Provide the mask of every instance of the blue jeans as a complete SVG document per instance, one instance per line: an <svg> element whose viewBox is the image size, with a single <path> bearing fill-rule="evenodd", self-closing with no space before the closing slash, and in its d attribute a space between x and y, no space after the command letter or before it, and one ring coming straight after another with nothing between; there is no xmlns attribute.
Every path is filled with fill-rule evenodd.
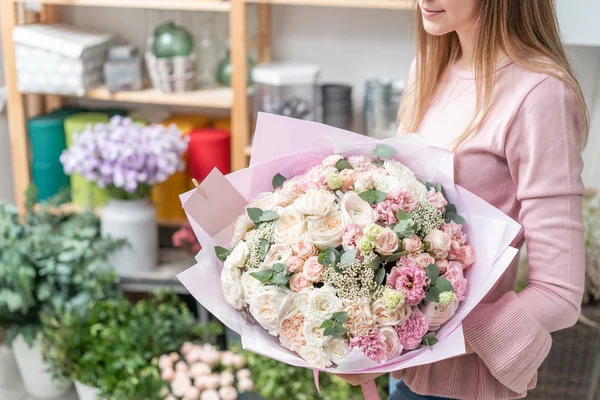
<svg viewBox="0 0 600 400"><path fill-rule="evenodd" d="M392 382L390 385L390 390L391 394L388 400L450 400L445 398L432 396L425 396L414 393L403 381L397 381L393 380L396 382L395 389Z"/></svg>

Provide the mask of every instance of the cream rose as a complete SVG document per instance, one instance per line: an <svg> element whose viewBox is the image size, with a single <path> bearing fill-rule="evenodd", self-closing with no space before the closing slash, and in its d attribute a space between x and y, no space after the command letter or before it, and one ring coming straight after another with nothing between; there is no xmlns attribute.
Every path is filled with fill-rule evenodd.
<svg viewBox="0 0 600 400"><path fill-rule="evenodd" d="M375 184L375 175L373 171L366 171L357 174L354 185L355 190L360 193L361 192L369 190L373 188Z"/></svg>
<svg viewBox="0 0 600 400"><path fill-rule="evenodd" d="M356 171L352 169L345 169L340 172L340 175L342 179L342 186L341 190L344 192L348 191L354 186L356 178Z"/></svg>
<svg viewBox="0 0 600 400"><path fill-rule="evenodd" d="M249 309L251 314L259 324L269 332L272 336L277 336L279 331L279 321L281 316L286 312L287 301L290 291L284 288L272 287L266 287L261 290L254 293L249 302L250 307Z"/></svg>
<svg viewBox="0 0 600 400"><path fill-rule="evenodd" d="M221 282L229 282L234 281L239 282L242 274L240 269L234 266L229 265L225 264L221 271Z"/></svg>
<svg viewBox="0 0 600 400"><path fill-rule="evenodd" d="M336 295L335 289L327 284L322 287L313 289L308 298L307 310L306 314L310 320L321 322L332 317L334 313L342 310L342 302Z"/></svg>
<svg viewBox="0 0 600 400"><path fill-rule="evenodd" d="M319 249L324 249L328 247L335 247L341 245L341 237L345 227L345 225L343 221L342 212L336 211L322 218L316 219L312 219L308 221L308 228L307 239Z"/></svg>
<svg viewBox="0 0 600 400"><path fill-rule="evenodd" d="M434 331L438 329L453 316L458 306L458 302L454 302L446 306L433 302L428 302L421 310L425 317L429 322L429 329Z"/></svg>
<svg viewBox="0 0 600 400"><path fill-rule="evenodd" d="M328 358L330 358L334 363L339 364L346 356L348 352L347 346L344 340L337 338L332 338L327 341L323 347L323 349Z"/></svg>
<svg viewBox="0 0 600 400"><path fill-rule="evenodd" d="M378 190L387 193L393 192L402 189L400 181L396 178L392 176L380 174L376 177L374 187Z"/></svg>
<svg viewBox="0 0 600 400"><path fill-rule="evenodd" d="M403 323L408 317L406 310L407 308L403 305L390 311L385 305L383 299L379 299L372 303L371 310L373 316L374 314L376 322L379 327L388 326L395 326ZM408 307L410 310L410 306Z"/></svg>
<svg viewBox="0 0 600 400"><path fill-rule="evenodd" d="M446 258L450 249L451 245L451 239L449 235L442 231L438 229L433 229L424 239L424 241L429 243L431 247L433 253L439 258Z"/></svg>
<svg viewBox="0 0 600 400"><path fill-rule="evenodd" d="M323 217L336 210L337 206L335 202L335 194L327 190L309 189L306 194L299 197L294 204L294 206L299 213L313 218L318 218Z"/></svg>
<svg viewBox="0 0 600 400"><path fill-rule="evenodd" d="M276 244L271 246L265 258L263 265L270 269L276 264L279 263L285 264L289 258L293 256L293 254L291 246L282 244Z"/></svg>
<svg viewBox="0 0 600 400"><path fill-rule="evenodd" d="M222 286L223 295L228 304L229 304L238 311L243 308L245 304L244 299L244 292L241 283L238 281L227 281L222 283L221 288Z"/></svg>
<svg viewBox="0 0 600 400"><path fill-rule="evenodd" d="M279 198L281 204L290 205L299 197L305 193L305 190L299 179L293 179L286 181L282 187L278 192Z"/></svg>
<svg viewBox="0 0 600 400"><path fill-rule="evenodd" d="M419 201L425 201L427 198L427 190L424 184L419 181L415 178L403 182L405 183L401 182L401 187L407 190Z"/></svg>
<svg viewBox="0 0 600 400"><path fill-rule="evenodd" d="M289 282L290 286L290 289L294 292L300 292L305 289L312 286L312 281L308 279L308 278L303 272L299 272L299 273L294 274L291 278Z"/></svg>
<svg viewBox="0 0 600 400"><path fill-rule="evenodd" d="M248 257L249 250L247 244L244 242L239 242L235 247L231 253L227 258L225 262L225 265L233 267L242 268L245 264Z"/></svg>
<svg viewBox="0 0 600 400"><path fill-rule="evenodd" d="M342 156L338 154L327 156L322 162L323 167L335 167L337 163L338 162L343 159L343 156Z"/></svg>
<svg viewBox="0 0 600 400"><path fill-rule="evenodd" d="M275 192L266 192L258 195L256 199L245 208L258 208L262 210L273 210L280 205L280 201L279 194Z"/></svg>
<svg viewBox="0 0 600 400"><path fill-rule="evenodd" d="M292 208L287 208L281 214L274 223L274 235L275 243L291 245L299 241L306 230L306 226L304 217Z"/></svg>
<svg viewBox="0 0 600 400"><path fill-rule="evenodd" d="M348 225L352 223L355 223L361 227L368 225L377 221L378 215L371 205L362 199L360 197L356 192L348 192L344 194L341 207L345 224Z"/></svg>
<svg viewBox="0 0 600 400"><path fill-rule="evenodd" d="M398 249L399 245L399 240L397 235L389 228L385 228L376 236L375 243L375 251L382 255L390 255L394 253Z"/></svg>
<svg viewBox="0 0 600 400"><path fill-rule="evenodd" d="M414 235L413 237L409 238L404 238L402 241L403 246L404 250L409 252L410 253L416 253L421 250L422 243L418 236Z"/></svg>
<svg viewBox="0 0 600 400"><path fill-rule="evenodd" d="M299 240L293 244L292 248L295 254L299 257L305 260L309 258L318 254L318 251L313 244L306 239L302 238L304 239Z"/></svg>
<svg viewBox="0 0 600 400"><path fill-rule="evenodd" d="M404 349L400 342L399 337L396 331L393 327L387 326L379 329L380 333L384 336L384 349L387 357L397 355Z"/></svg>
<svg viewBox="0 0 600 400"><path fill-rule="evenodd" d="M242 286L245 301L248 302L254 293L260 289L265 286L262 282L254 277L249 273L254 272L258 272L262 270L262 268L258 268L260 269L255 269L251 271L244 272L241 277L240 282Z"/></svg>
<svg viewBox="0 0 600 400"><path fill-rule="evenodd" d="M304 325L303 330L304 336L306 340L306 344L321 347L326 343L327 337L323 335L325 329L320 327L323 322L317 321L307 321Z"/></svg>
<svg viewBox="0 0 600 400"><path fill-rule="evenodd" d="M299 309L305 316L308 311L308 300L310 295L314 290L312 286L295 294L294 292L292 301L293 303L293 307Z"/></svg>
<svg viewBox="0 0 600 400"><path fill-rule="evenodd" d="M304 265L303 271L306 278L313 282L319 281L324 271L324 266L318 262L318 257L314 256L308 259Z"/></svg>
<svg viewBox="0 0 600 400"><path fill-rule="evenodd" d="M246 213L239 215L236 221L234 228L234 232L231 244L232 248L238 245L242 239L246 236L248 230L254 227L254 223L250 219Z"/></svg>
<svg viewBox="0 0 600 400"><path fill-rule="evenodd" d="M309 345L300 347L298 353L310 366L318 368L326 368L332 365L331 361L322 348Z"/></svg>

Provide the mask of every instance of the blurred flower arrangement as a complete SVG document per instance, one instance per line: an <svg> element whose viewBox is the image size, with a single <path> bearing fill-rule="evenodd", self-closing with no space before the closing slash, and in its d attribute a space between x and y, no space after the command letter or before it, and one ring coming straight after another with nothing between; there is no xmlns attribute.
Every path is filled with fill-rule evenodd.
<svg viewBox="0 0 600 400"><path fill-rule="evenodd" d="M165 127L161 125L144 126L133 122L130 118L114 116L108 124L89 125L85 130L76 136L73 144L61 155L60 160L67 174L76 173L95 183L102 188L108 188L110 196L116 199L142 199L148 197L152 186L166 181L169 176L184 169L185 165L182 158L187 149L188 138L182 136L175 126Z"/></svg>
<svg viewBox="0 0 600 400"><path fill-rule="evenodd" d="M592 189L588 189L583 200L583 211L585 230L586 268L586 276L583 303L586 304L600 301L600 207L598 204L597 191Z"/></svg>
<svg viewBox="0 0 600 400"><path fill-rule="evenodd" d="M239 394L250 391L254 388L250 370L245 368L246 360L244 356L230 351L221 351L209 344L199 345L187 341L181 348L179 353L175 352L162 355L159 359L159 366L162 378L170 387L162 390L166 400L236 400Z"/></svg>
<svg viewBox="0 0 600 400"><path fill-rule="evenodd" d="M181 228L175 232L172 236L172 243L174 247L179 248L194 256L200 252L201 246L196 237L189 222L185 221Z"/></svg>

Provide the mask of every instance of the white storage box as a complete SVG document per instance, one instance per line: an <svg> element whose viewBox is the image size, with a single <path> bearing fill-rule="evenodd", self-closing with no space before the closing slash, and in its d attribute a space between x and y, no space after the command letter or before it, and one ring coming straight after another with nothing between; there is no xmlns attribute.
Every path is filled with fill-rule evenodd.
<svg viewBox="0 0 600 400"><path fill-rule="evenodd" d="M112 36L108 35L86 32L64 25L52 25L33 24L16 26L13 32L13 38L15 45L16 64L18 79L18 87L21 92L42 93L52 93L82 96L88 90L101 84L103 80L103 66L106 56L106 52L112 41Z"/></svg>

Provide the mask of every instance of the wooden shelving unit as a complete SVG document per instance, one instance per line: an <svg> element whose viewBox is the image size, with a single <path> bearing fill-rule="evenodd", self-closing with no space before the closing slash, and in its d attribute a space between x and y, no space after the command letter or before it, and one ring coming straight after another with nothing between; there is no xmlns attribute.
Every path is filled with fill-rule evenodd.
<svg viewBox="0 0 600 400"><path fill-rule="evenodd" d="M43 0L42 3L49 5L84 6L107 7L130 8L157 9L204 11L229 12L231 8L231 3L227 1L195 0ZM30 2L30 0L11 0L18 3L23 3Z"/></svg>
<svg viewBox="0 0 600 400"><path fill-rule="evenodd" d="M407 10L415 8L415 0L247 0L248 3L264 4L293 5L308 6L331 7L357 8L370 9L394 9Z"/></svg>

